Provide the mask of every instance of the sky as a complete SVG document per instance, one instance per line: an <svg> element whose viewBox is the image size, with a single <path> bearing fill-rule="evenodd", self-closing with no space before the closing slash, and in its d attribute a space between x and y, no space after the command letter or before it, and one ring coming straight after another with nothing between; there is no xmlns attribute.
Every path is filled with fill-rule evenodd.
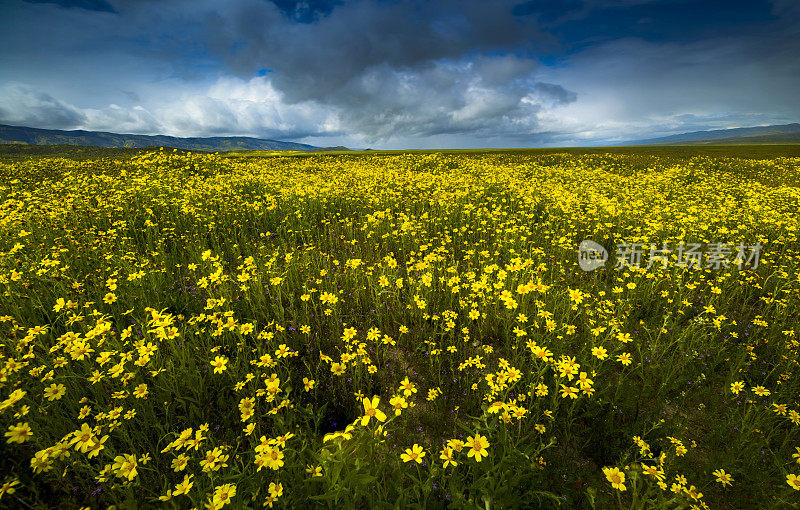
<svg viewBox="0 0 800 510"><path fill-rule="evenodd" d="M534 147L602 145L693 131L800 122L800 0L445 0L441 1L375 0L0 0L0 123L51 129L76 129L179 136L249 136L330 146L372 149Z"/></svg>

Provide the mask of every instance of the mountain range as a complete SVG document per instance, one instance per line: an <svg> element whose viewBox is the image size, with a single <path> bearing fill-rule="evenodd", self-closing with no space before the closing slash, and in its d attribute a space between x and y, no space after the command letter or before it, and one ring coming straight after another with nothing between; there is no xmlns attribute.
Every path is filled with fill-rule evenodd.
<svg viewBox="0 0 800 510"><path fill-rule="evenodd" d="M0 144L53 145L66 145L139 148L146 147L163 147L214 152L242 150L297 151L348 150L342 147L321 148L306 144L248 137L192 137L188 138L157 135L120 134L107 132L76 130L69 131L33 128L0 124Z"/></svg>
<svg viewBox="0 0 800 510"><path fill-rule="evenodd" d="M245 150L284 151L302 151L306 152L335 150L339 151L350 150L345 147L317 147L306 144L250 137L233 136L229 137L177 137L162 135L143 135L77 130L70 131L33 128L0 124L0 144L90 146L112 148L166 147L187 150L217 152ZM617 143L616 146L661 145L705 145L748 144L800 144L800 123L789 124L692 132L661 137Z"/></svg>
<svg viewBox="0 0 800 510"><path fill-rule="evenodd" d="M793 124L764 126L692 132L662 137L624 142L618 145L694 145L707 144L711 145L722 144L800 144L800 123Z"/></svg>

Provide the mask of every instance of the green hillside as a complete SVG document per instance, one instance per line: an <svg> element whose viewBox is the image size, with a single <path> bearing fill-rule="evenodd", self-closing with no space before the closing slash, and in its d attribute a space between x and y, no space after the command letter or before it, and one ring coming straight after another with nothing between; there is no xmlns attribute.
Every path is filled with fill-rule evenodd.
<svg viewBox="0 0 800 510"><path fill-rule="evenodd" d="M71 131L53 130L4 125L0 125L0 144L55 145L108 147L119 148L166 147L188 150L194 150L214 152L219 151L256 150L281 151L285 150L300 151L320 150L320 148L305 144L247 137L194 137L186 138L161 135L140 135L78 130Z"/></svg>
<svg viewBox="0 0 800 510"><path fill-rule="evenodd" d="M734 144L800 144L800 122L792 124L763 126L705 131L701 131L679 134L663 137L627 142L622 145L698 145L711 144L715 145Z"/></svg>

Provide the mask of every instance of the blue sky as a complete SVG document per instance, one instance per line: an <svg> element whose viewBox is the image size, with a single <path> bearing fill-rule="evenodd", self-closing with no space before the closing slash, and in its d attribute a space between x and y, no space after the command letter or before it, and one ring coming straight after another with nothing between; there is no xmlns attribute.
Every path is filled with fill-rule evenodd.
<svg viewBox="0 0 800 510"><path fill-rule="evenodd" d="M243 135L360 148L515 147L596 145L690 131L800 122L800 3L795 0L713 1L665 0L396 1L388 0L327 1L255 0L0 0L0 123L59 129L82 129L181 136Z"/></svg>

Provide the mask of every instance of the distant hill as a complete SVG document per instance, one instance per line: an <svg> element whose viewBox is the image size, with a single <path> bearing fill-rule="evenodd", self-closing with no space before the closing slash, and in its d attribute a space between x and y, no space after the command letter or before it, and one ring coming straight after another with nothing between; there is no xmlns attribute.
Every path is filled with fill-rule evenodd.
<svg viewBox="0 0 800 510"><path fill-rule="evenodd" d="M186 138L161 135L140 135L78 130L53 130L4 125L0 124L0 144L55 145L91 146L113 148L167 147L188 150L208 151L212 152L241 150L296 151L345 150L347 148L339 147L330 149L304 144L249 137L198 137Z"/></svg>
<svg viewBox="0 0 800 510"><path fill-rule="evenodd" d="M691 145L704 144L788 144L800 143L800 123L765 126L693 132L656 138L625 142L619 145L676 145L687 144Z"/></svg>

